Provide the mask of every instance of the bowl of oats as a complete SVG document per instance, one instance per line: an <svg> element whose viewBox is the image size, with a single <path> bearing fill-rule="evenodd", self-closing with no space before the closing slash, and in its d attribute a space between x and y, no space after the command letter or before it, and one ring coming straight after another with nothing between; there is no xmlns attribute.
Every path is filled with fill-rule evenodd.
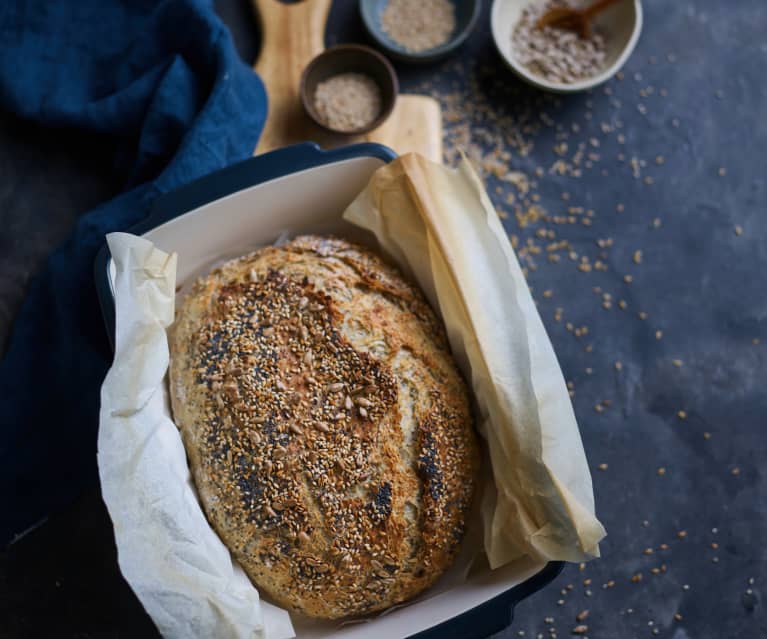
<svg viewBox="0 0 767 639"><path fill-rule="evenodd" d="M468 37L477 23L481 10L481 0L359 0L359 10L370 37L391 57L405 62L428 63L444 58L460 46Z"/></svg>
<svg viewBox="0 0 767 639"><path fill-rule="evenodd" d="M300 96L305 111L316 124L333 133L345 135L359 135L369 132L383 123L393 110L399 89L397 76L390 62L382 55L369 47L353 44L344 44L329 48L312 60L303 72L300 85Z"/></svg>
<svg viewBox="0 0 767 639"><path fill-rule="evenodd" d="M584 37L573 31L553 26L539 27L538 22L547 11L561 7L586 8L593 4L594 0L494 0L491 12L491 28L494 41L499 53L514 73L530 84L545 90L561 93L572 93L587 90L605 82L621 69L635 48L642 28L643 16L640 0L620 0L595 16L588 36Z"/></svg>

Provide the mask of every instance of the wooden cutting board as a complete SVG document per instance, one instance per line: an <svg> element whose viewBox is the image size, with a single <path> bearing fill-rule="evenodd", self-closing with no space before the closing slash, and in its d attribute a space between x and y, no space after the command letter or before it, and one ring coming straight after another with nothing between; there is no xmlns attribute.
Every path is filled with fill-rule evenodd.
<svg viewBox="0 0 767 639"><path fill-rule="evenodd" d="M300 79L304 69L313 58L324 50L324 33L332 0L304 0L298 3L285 4L276 0L252 0L261 25L262 47L255 69L265 83L269 101L265 128L256 149L256 154L303 141L317 141L324 149L364 141L376 142L389 146L399 154L416 151L437 162L442 160L442 122L439 104L432 97L415 95L400 95L391 115L380 127L363 136L339 136L325 131L312 122L303 110L299 94Z"/></svg>

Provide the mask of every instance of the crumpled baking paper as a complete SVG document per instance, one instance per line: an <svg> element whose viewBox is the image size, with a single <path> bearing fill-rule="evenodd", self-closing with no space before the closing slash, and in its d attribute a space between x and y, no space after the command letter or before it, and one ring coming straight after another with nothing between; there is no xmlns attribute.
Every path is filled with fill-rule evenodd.
<svg viewBox="0 0 767 639"><path fill-rule="evenodd" d="M540 562L555 559L578 561L598 555L598 542L606 533L595 517L591 480L567 390L551 345L502 226L477 177L466 160L454 171L415 155L407 155L376 171L368 186L346 210L344 218L374 233L384 251L417 281L445 321L453 352L473 390L479 411L478 428L486 441L493 472L485 469L481 505L485 552L493 569L526 555ZM120 569L165 638L197 637L280 639L295 636L289 613L263 600L206 520L192 482L181 438L170 416L165 379L169 358L166 331L174 317L176 256L162 252L146 239L120 233L107 236L115 270L113 284L116 307L115 359L102 388L98 458L103 497L113 521ZM451 583L449 576L418 600L423 601ZM465 567L454 566L451 574L467 574L471 556ZM318 626L311 636L329 636Z"/></svg>
<svg viewBox="0 0 767 639"><path fill-rule="evenodd" d="M182 638L201 637L256 639L285 639L294 635L288 613L262 600L240 567L232 561L229 552L205 519L194 489L181 438L175 424L166 416L165 377L170 356L165 330L174 320L176 256L163 253L147 240L129 234L117 233L106 236L116 271L114 290L116 309L115 360L102 386L98 451L98 462L102 494L113 522L120 569L164 637Z"/></svg>
<svg viewBox="0 0 767 639"><path fill-rule="evenodd" d="M597 556L605 530L595 516L591 478L567 388L551 344L504 229L476 173L464 157L458 169L450 169L410 153L376 171L367 187L347 209L343 218L374 233L384 251L415 278L445 323L452 351L471 386L479 409L478 427L487 444L493 472L483 487L482 509L485 549L492 569L524 555L543 560L583 561Z"/></svg>

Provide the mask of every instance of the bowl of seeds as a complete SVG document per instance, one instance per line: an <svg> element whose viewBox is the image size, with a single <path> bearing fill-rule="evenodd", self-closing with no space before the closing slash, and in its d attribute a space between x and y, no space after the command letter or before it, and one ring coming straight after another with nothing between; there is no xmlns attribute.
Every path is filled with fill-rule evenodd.
<svg viewBox="0 0 767 639"><path fill-rule="evenodd" d="M456 49L467 39L477 22L481 11L481 0L359 0L359 9L366 28L371 38L390 56L404 62L429 63L445 57Z"/></svg>
<svg viewBox="0 0 767 639"><path fill-rule="evenodd" d="M382 124L393 110L398 92L398 79L390 62L382 55L371 48L360 45L345 44L331 47L313 59L307 66L302 75L300 87L301 102L308 116L321 127L336 134L357 135L367 133Z"/></svg>
<svg viewBox="0 0 767 639"><path fill-rule="evenodd" d="M496 47L512 71L527 82L541 89L562 93L569 93L587 90L605 82L619 71L634 50L642 28L642 9L640 0L619 0L594 17L588 35L555 26L539 26L538 21L550 10L565 7L582 9L594 4L594 0L495 0L491 12L491 28Z"/></svg>

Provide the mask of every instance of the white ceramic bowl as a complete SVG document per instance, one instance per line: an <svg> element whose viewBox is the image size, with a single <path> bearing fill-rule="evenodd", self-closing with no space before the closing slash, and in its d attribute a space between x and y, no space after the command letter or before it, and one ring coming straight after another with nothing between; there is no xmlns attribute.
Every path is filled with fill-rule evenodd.
<svg viewBox="0 0 767 639"><path fill-rule="evenodd" d="M524 8L533 2L541 2L545 0L494 0L491 12L491 29L497 50L515 74L530 84L545 90L562 93L572 93L586 90L602 84L619 71L633 51L638 40L642 28L643 16L640 0L624 0L609 8L595 18L594 24L606 37L606 66L602 72L594 76L572 83L564 83L552 82L528 69L519 62L515 56L512 45L512 34Z"/></svg>

